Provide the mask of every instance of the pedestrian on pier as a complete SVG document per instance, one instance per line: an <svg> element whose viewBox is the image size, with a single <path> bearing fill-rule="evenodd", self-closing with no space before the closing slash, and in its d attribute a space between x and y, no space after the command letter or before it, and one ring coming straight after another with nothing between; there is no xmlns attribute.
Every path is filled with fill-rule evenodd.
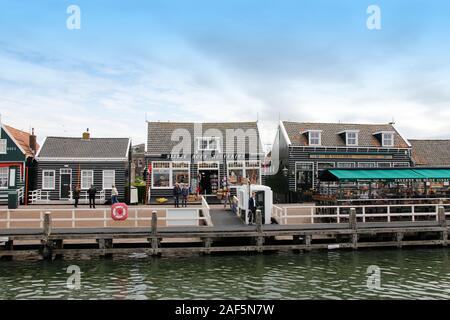
<svg viewBox="0 0 450 320"><path fill-rule="evenodd" d="M248 216L249 224L251 224L255 223L256 218L255 220L257 206L256 203L256 193L252 191L252 195L249 200L248 207Z"/></svg>
<svg viewBox="0 0 450 320"><path fill-rule="evenodd" d="M173 189L174 203L175 208L178 208L179 206L179 200L180 196L182 193L182 191L178 183L176 183Z"/></svg>
<svg viewBox="0 0 450 320"><path fill-rule="evenodd" d="M95 199L97 191L93 184L88 190L89 202L89 204L90 208L94 208L95 210Z"/></svg>
<svg viewBox="0 0 450 320"><path fill-rule="evenodd" d="M183 207L187 207L187 199L189 195L189 188L187 184L184 184L182 190L182 205Z"/></svg>
<svg viewBox="0 0 450 320"><path fill-rule="evenodd" d="M80 193L80 188L77 186L76 186L73 191L74 207L77 208L79 203Z"/></svg>
<svg viewBox="0 0 450 320"><path fill-rule="evenodd" d="M113 206L116 203L118 203L118 198L119 194L117 188L113 184L111 191L111 202Z"/></svg>

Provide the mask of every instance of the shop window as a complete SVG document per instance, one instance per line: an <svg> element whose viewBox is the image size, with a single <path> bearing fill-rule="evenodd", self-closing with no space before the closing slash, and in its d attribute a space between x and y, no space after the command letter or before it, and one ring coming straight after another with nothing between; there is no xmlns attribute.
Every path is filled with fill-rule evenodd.
<svg viewBox="0 0 450 320"><path fill-rule="evenodd" d="M359 162L358 164L358 168L375 168L377 167L377 163L371 162Z"/></svg>
<svg viewBox="0 0 450 320"><path fill-rule="evenodd" d="M338 162L337 164L337 168L355 168L356 166L355 162Z"/></svg>
<svg viewBox="0 0 450 320"><path fill-rule="evenodd" d="M55 188L55 171L53 170L43 170L43 174L42 172L43 177L43 181L42 186L44 190L54 190Z"/></svg>
<svg viewBox="0 0 450 320"><path fill-rule="evenodd" d="M232 161L228 163L228 179L230 185L238 185L247 184L249 180L253 184L260 184L260 161Z"/></svg>
<svg viewBox="0 0 450 320"><path fill-rule="evenodd" d="M186 162L152 162L152 188L172 188L176 183L185 184L190 184L190 164Z"/></svg>
<svg viewBox="0 0 450 320"><path fill-rule="evenodd" d="M0 168L0 188L8 188L8 174L9 168L7 167L3 167L5 168Z"/></svg>

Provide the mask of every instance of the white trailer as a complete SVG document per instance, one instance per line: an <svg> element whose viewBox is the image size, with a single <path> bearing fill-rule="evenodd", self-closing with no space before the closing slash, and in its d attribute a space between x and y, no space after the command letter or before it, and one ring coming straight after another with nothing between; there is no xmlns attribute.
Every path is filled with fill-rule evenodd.
<svg viewBox="0 0 450 320"><path fill-rule="evenodd" d="M246 223L244 224L249 224L249 219L248 210L249 198L254 191L256 194L257 209L261 210L263 224L271 224L271 218L273 202L273 193L270 187L262 185L250 185L250 193L248 184L243 186L240 186L236 189L238 201L237 215Z"/></svg>

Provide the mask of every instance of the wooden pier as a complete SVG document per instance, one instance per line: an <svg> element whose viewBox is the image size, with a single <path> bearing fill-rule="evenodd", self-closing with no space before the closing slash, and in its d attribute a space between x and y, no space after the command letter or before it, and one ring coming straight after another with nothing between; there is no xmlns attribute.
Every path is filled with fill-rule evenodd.
<svg viewBox="0 0 450 320"><path fill-rule="evenodd" d="M177 254L205 254L235 252L253 252L258 253L283 250L308 251L320 249L325 250L391 247L401 248L407 246L447 246L449 228L447 224L445 208L439 205L436 219L424 221L358 222L356 209L351 208L346 223L322 223L287 225L274 224L262 225L261 213L257 212L257 225L245 225L229 211L221 210L210 210L213 226L203 225L195 226L159 227L157 211L151 212L151 225L147 227L111 227L89 228L54 228L51 213L44 213L42 228L0 228L0 257L8 257L36 255L49 259L67 254L89 254L106 256L120 253L124 254L143 253L154 256Z"/></svg>

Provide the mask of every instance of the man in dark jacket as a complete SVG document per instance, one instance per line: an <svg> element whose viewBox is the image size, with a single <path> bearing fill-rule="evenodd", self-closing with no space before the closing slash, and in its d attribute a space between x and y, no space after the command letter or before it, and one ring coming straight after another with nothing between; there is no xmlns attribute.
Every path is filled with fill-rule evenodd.
<svg viewBox="0 0 450 320"><path fill-rule="evenodd" d="M73 191L74 207L77 208L78 206L80 195L80 188L77 186L76 186Z"/></svg>
<svg viewBox="0 0 450 320"><path fill-rule="evenodd" d="M89 202L89 204L90 208L94 208L95 210L95 199L97 191L93 184L88 190Z"/></svg>
<svg viewBox="0 0 450 320"><path fill-rule="evenodd" d="M251 197L249 198L248 209L249 210L248 215L249 224L251 224L255 223L255 219L257 206L256 201L256 194L257 193L253 192Z"/></svg>
<svg viewBox="0 0 450 320"><path fill-rule="evenodd" d="M176 183L173 189L174 203L175 201L175 208L178 208L179 206L179 198L182 193L182 191L178 183Z"/></svg>
<svg viewBox="0 0 450 320"><path fill-rule="evenodd" d="M189 188L187 184L184 184L182 190L182 207L187 207L187 201L189 194Z"/></svg>

